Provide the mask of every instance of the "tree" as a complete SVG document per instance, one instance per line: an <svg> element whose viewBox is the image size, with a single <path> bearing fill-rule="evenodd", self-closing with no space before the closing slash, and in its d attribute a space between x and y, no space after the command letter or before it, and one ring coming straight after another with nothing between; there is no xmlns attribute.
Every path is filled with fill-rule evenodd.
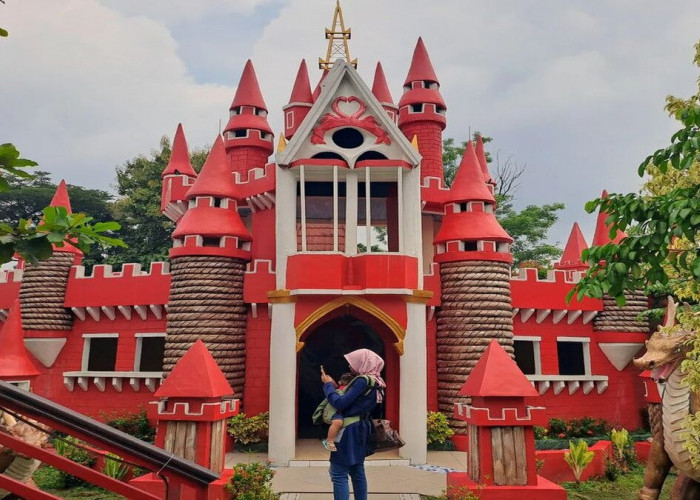
<svg viewBox="0 0 700 500"><path fill-rule="evenodd" d="M629 233L617 243L591 247L583 253L583 257L590 265L590 269L568 296L569 301L574 295L600 298L605 293L614 297L621 306L625 303L624 291L670 289L677 297L697 303L700 298L700 79L698 92L686 100L668 96L665 109L680 122L681 127L672 137L668 147L657 150L639 165L638 172L641 177L647 173L650 177L641 194L612 194L603 199L598 198L586 204L586 211L591 212L599 209L607 214L606 222L610 227L611 238L621 231ZM680 367L691 392L700 392L700 315L687 313L679 315L677 328L695 333L688 343L689 350ZM687 416L683 423L686 434L684 448L690 452L691 459L696 467L700 466L700 411ZM694 63L700 67L700 42L695 47Z"/></svg>
<svg viewBox="0 0 700 500"><path fill-rule="evenodd" d="M112 222L100 222L92 223L93 218L81 213L68 214L65 207L45 207L40 218L24 217L0 223L0 263L9 262L16 253L32 265L53 255L53 244L60 248L69 242L84 252L88 252L92 246L108 247L125 245L122 241L112 236L114 231L119 229L119 224ZM0 172L6 174L0 178L0 192L6 192L11 188L6 176L27 179L34 177L23 169L36 166L36 162L22 158L14 145L6 143L0 145Z"/></svg>
<svg viewBox="0 0 700 500"><path fill-rule="evenodd" d="M114 204L114 218L122 224L121 236L129 248L124 249L115 249L107 258L107 262L113 265L117 265L127 262L138 262L144 265L149 265L151 261L166 260L172 244L171 235L175 224L160 213L161 192L161 174L167 165L171 154L171 146L168 137L164 136L160 142L160 149L152 151L150 157L140 155L126 162L117 169L117 186L120 197ZM208 153L208 148L201 148L193 151L189 157L196 171L200 170Z"/></svg>
<svg viewBox="0 0 700 500"><path fill-rule="evenodd" d="M495 197L498 204L496 215L502 226L514 240L512 247L513 266L517 268L522 262L528 262L545 269L551 267L551 262L561 255L561 248L546 242L548 231L558 219L558 212L564 208L564 203L545 204L541 206L529 205L519 211L514 208L515 193L519 187L519 180L525 172L526 165L520 165L510 156L502 162L497 152L493 176L496 183ZM448 138L443 141L443 161L445 180L449 187L452 183L467 142L462 142L460 146L455 145L454 139ZM482 141L486 143L491 142L493 138L482 136ZM486 152L487 163L492 163L493 157ZM475 131L471 139L476 140L481 133Z"/></svg>

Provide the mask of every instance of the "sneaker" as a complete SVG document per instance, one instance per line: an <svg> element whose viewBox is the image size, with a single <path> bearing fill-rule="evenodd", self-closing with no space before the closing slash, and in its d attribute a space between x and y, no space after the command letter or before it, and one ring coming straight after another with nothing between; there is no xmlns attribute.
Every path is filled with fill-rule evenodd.
<svg viewBox="0 0 700 500"><path fill-rule="evenodd" d="M323 439L322 442L323 447L329 451L333 452L336 451L338 450L333 442L328 442L328 440L327 439Z"/></svg>

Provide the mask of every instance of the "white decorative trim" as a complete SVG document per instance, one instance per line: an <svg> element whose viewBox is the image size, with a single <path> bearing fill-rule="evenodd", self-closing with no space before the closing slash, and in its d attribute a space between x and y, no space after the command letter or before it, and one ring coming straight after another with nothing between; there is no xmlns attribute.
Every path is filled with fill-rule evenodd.
<svg viewBox="0 0 700 500"><path fill-rule="evenodd" d="M559 342L575 342L590 343L591 339L588 337L581 337L557 336L556 340Z"/></svg>
<svg viewBox="0 0 700 500"><path fill-rule="evenodd" d="M154 316L158 319L162 319L163 313L163 306L158 304L151 304L149 307Z"/></svg>
<svg viewBox="0 0 700 500"><path fill-rule="evenodd" d="M584 395L585 395L589 394L592 390L595 384L595 382L591 380L588 380L583 382L582 387L582 391Z"/></svg>
<svg viewBox="0 0 700 500"><path fill-rule="evenodd" d="M521 315L521 322L526 323L535 311L534 307L529 309L521 309L520 313Z"/></svg>
<svg viewBox="0 0 700 500"><path fill-rule="evenodd" d="M116 316L116 312L114 307L112 306L101 306L101 311L111 320L115 320Z"/></svg>
<svg viewBox="0 0 700 500"><path fill-rule="evenodd" d="M623 371L644 345L642 342L632 342L606 343L597 343L603 353L613 366L619 371Z"/></svg>
<svg viewBox="0 0 700 500"><path fill-rule="evenodd" d="M580 387L581 384L579 380L575 380L567 383L568 389L569 394L571 395L575 393Z"/></svg>
<svg viewBox="0 0 700 500"><path fill-rule="evenodd" d="M582 310L573 310L568 312L567 324L571 324L574 323L583 312Z"/></svg>
<svg viewBox="0 0 700 500"><path fill-rule="evenodd" d="M553 324L557 324L567 315L568 311L566 310L555 310L552 316Z"/></svg>
<svg viewBox="0 0 700 500"><path fill-rule="evenodd" d="M554 395L558 395L564 388L566 384L566 382L562 380L554 380L552 386Z"/></svg>
<svg viewBox="0 0 700 500"><path fill-rule="evenodd" d="M598 312L599 311L587 311L583 313L583 325L587 324L591 321L592 321L595 316L597 316Z"/></svg>
<svg viewBox="0 0 700 500"><path fill-rule="evenodd" d="M225 413L236 410L238 399L224 399L219 402L204 403L195 406L200 410L196 411L192 411L190 408L190 404L186 402L169 402L165 400L150 403L157 405L157 414L160 416L172 416L185 414L191 416L202 416L205 412L205 407L211 407L218 408L221 413Z"/></svg>
<svg viewBox="0 0 700 500"><path fill-rule="evenodd" d="M527 405L525 408L525 413L522 417L518 408L500 408L500 416L499 412L488 408L476 407L462 403L454 403L455 411L459 416L463 416L466 418L470 418L473 410L485 411L487 413L489 421L502 421L514 419L514 420L527 422L532 420L532 410L544 410L544 407L536 407Z"/></svg>
<svg viewBox="0 0 700 500"><path fill-rule="evenodd" d="M134 309L142 320L146 320L147 318L148 310L148 306L144 305L136 305L135 304Z"/></svg>
<svg viewBox="0 0 700 500"><path fill-rule="evenodd" d="M134 391L139 391L140 381L143 380L148 388L153 392L162 379L162 372L126 372L108 371L104 372L92 371L75 371L73 372L64 372L63 375L64 384L68 390L72 392L77 384L83 391L87 391L90 379L92 379L93 383L100 392L105 392L107 385L106 380L111 378L111 385L116 391L121 392L123 388L123 380L128 379L131 386Z"/></svg>
<svg viewBox="0 0 700 500"><path fill-rule="evenodd" d="M67 342L67 338L25 338L24 343L27 350L47 368L53 366L58 356Z"/></svg>
<svg viewBox="0 0 700 500"><path fill-rule="evenodd" d="M539 374L535 375L525 375L536 387L541 395L547 392L551 386L554 394L557 395L566 387L568 387L569 394L573 394L581 387L583 394L589 394L595 385L598 395L607 389L609 378L608 376L585 375L558 375Z"/></svg>
<svg viewBox="0 0 700 500"><path fill-rule="evenodd" d="M86 317L86 311L84 307L71 307L72 312L82 321L85 321Z"/></svg>
<svg viewBox="0 0 700 500"><path fill-rule="evenodd" d="M98 307L86 307L86 310L93 320L97 322L100 320L100 308Z"/></svg>
<svg viewBox="0 0 700 500"><path fill-rule="evenodd" d="M542 310L538 310L536 314L536 322L537 324L541 324L547 317L551 312L551 309L544 309Z"/></svg>
<svg viewBox="0 0 700 500"><path fill-rule="evenodd" d="M118 311L128 320L131 320L132 316L131 306L118 305L120 306L117 306Z"/></svg>

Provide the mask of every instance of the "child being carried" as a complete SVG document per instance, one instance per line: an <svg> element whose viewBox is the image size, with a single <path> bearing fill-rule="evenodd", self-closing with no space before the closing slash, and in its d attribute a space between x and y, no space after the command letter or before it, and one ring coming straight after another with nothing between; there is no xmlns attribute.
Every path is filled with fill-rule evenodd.
<svg viewBox="0 0 700 500"><path fill-rule="evenodd" d="M340 430L343 426L344 416L326 401L325 399L319 406L313 416L314 423L321 423L317 420L322 420L330 425L326 439L322 440L323 447L330 451L337 451L335 444L335 440ZM336 391L339 394L344 394L346 387L356 377L351 373L345 373L340 377Z"/></svg>

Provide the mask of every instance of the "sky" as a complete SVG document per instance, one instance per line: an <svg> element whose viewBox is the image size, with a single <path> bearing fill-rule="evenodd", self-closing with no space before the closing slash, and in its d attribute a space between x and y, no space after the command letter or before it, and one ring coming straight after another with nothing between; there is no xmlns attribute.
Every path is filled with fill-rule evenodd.
<svg viewBox="0 0 700 500"><path fill-rule="evenodd" d="M606 190L613 192L637 191L642 184L635 167L652 151L665 146L678 126L663 110L665 95L685 97L697 91L698 68L692 65L693 44L700 40L700 11L695 0L676 0L671 4L654 0L497 0L486 2L458 0L341 0L347 27L352 27L351 56L359 61L358 70L370 87L376 62L382 61L394 100L398 102L417 37L423 36L448 107L446 136L462 141L475 129L494 139L487 150L527 168L516 196L516 206L560 202L567 204L549 239L564 245L573 221L579 221L589 244L596 218L583 212L583 204ZM315 62L327 51L323 28L331 26L333 0L8 0L0 6L0 23L11 35L0 39L0 142L13 142L25 157L35 160L58 181L114 191L116 166L156 148L162 135L172 136L181 121L191 148L211 144L226 116L245 62L252 58L275 132L282 130L281 107L287 102L300 60L306 58L314 84L320 75Z"/></svg>

